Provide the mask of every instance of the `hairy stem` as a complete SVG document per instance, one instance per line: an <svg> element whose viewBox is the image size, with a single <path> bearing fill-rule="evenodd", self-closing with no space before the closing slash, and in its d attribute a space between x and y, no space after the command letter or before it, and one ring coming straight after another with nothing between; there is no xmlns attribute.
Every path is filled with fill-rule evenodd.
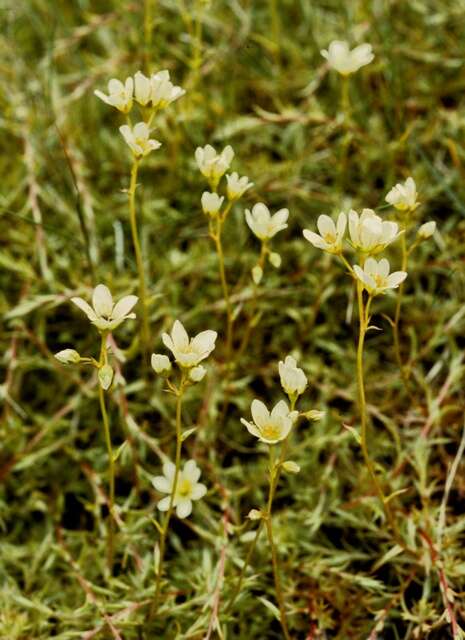
<svg viewBox="0 0 465 640"><path fill-rule="evenodd" d="M130 222L132 238L136 261L139 283L139 294L142 312L141 335L142 351L144 355L144 360L148 362L149 338L149 326L147 300L145 277L144 265L140 243L137 222L137 216L135 200L135 195L137 183L139 160L134 158L133 164L131 170L130 186L128 191Z"/></svg>
<svg viewBox="0 0 465 640"><path fill-rule="evenodd" d="M115 481L114 460L111 441L110 427L109 422L105 399L105 391L99 383L99 399L104 429L104 433L109 462L108 469L109 493L108 537L107 542L108 566L111 574L113 569L114 551L114 511L115 489ZM104 331L101 335L101 348L100 352L99 365L103 366L107 361L106 341L107 335Z"/></svg>

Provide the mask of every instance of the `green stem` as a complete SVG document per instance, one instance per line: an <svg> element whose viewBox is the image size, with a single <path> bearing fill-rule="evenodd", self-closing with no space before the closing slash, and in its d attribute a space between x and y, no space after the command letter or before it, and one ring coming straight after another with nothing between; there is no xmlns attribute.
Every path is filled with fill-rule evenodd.
<svg viewBox="0 0 465 640"><path fill-rule="evenodd" d="M149 74L150 68L149 70L152 39L152 35L153 17L152 19L153 10L156 0L144 0L144 69L147 74Z"/></svg>
<svg viewBox="0 0 465 640"><path fill-rule="evenodd" d="M99 386L99 399L104 429L104 433L109 462L108 470L109 486L109 500L108 533L107 546L108 562L108 566L111 574L113 569L114 549L114 512L115 490L115 481L114 460L112 448L109 421L106 406L105 397L105 393L100 383ZM100 352L99 365L102 366L107 363L107 357L106 340L107 336L106 332L102 332L101 337L101 348Z"/></svg>
<svg viewBox="0 0 465 640"><path fill-rule="evenodd" d="M212 232L210 234L215 243L219 264L220 278L226 310L227 320L226 355L226 363L229 365L231 355L233 339L233 314L228 285L226 276L224 254L222 242L222 232L225 218L227 214L227 209L222 218L219 214L216 220L216 229Z"/></svg>
<svg viewBox="0 0 465 640"><path fill-rule="evenodd" d="M179 387L177 390L176 413L176 442L175 465L175 471L168 510L162 530L159 543L159 560L155 586L155 595L151 606L150 619L154 616L158 610L161 587L161 581L163 570L163 565L166 548L166 542L170 521L173 513L178 479L180 471L182 442L182 405L185 386L187 379L187 374L183 371Z"/></svg>
<svg viewBox="0 0 465 640"><path fill-rule="evenodd" d="M398 544L405 550L406 546L398 530L396 522L389 503L386 499L381 485L377 477L374 465L370 457L367 440L367 413L364 376L363 354L365 338L369 320L369 311L371 303L371 295L365 308L363 300L363 284L358 280L357 283L357 293L359 317L359 334L357 350L357 379L359 399L359 406L361 425L361 447L366 467L377 493L394 536Z"/></svg>
<svg viewBox="0 0 465 640"><path fill-rule="evenodd" d="M280 64L280 20L279 16L277 0L269 0L269 6L271 18L272 36L273 42L275 46L275 59L277 64Z"/></svg>
<svg viewBox="0 0 465 640"><path fill-rule="evenodd" d="M130 186L128 192L130 221L132 238L136 261L139 283L139 294L142 312L141 336L142 350L144 356L144 360L148 362L149 341L150 339L146 287L144 265L139 238L137 223L137 216L135 200L139 162L138 158L134 158L133 164L131 170Z"/></svg>
<svg viewBox="0 0 465 640"><path fill-rule="evenodd" d="M240 592L245 574L246 571L250 563L265 520L262 518L259 523L255 536L252 540L248 550L247 555L233 593L225 610L225 614L229 613L233 606ZM268 498L268 504L271 505L275 494L283 462L284 462L287 451L289 436L283 442L280 456L276 471L273 478L273 482L270 485L270 492ZM295 397L290 399L290 411L294 411L297 398Z"/></svg>
<svg viewBox="0 0 465 640"><path fill-rule="evenodd" d="M403 381L407 386L408 380L402 358L400 346L399 326L403 295L404 287L404 283L401 283L398 290L393 329L393 334L396 358ZM408 255L406 239L406 228L401 236L402 265L401 268L403 272L407 270Z"/></svg>
<svg viewBox="0 0 465 640"><path fill-rule="evenodd" d="M275 584L276 595L278 602L280 613L280 620L283 632L286 640L290 640L290 636L288 628L283 593L280 578L278 557L276 547L273 536L272 521L272 504L280 467L280 465L275 466L274 459L273 448L271 445L270 450L270 487L266 515L265 519L268 538L271 550L274 580ZM281 451L281 457L284 455ZM284 450L284 445L282 451Z"/></svg>

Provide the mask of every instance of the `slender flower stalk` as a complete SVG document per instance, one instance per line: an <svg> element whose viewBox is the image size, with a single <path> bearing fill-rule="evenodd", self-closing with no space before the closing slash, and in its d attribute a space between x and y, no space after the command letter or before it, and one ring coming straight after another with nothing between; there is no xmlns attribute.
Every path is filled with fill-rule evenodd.
<svg viewBox="0 0 465 640"><path fill-rule="evenodd" d="M399 329L404 287L404 283L400 284L398 292L393 325L393 335L396 358L402 378L407 388L408 382L408 375L404 364L402 358L400 346L400 334ZM407 271L408 261L408 254L406 238L407 229L405 229L401 239L401 267L402 271Z"/></svg>
<svg viewBox="0 0 465 640"><path fill-rule="evenodd" d="M139 282L139 296L141 304L141 337L142 349L145 361L148 357L149 342L150 338L146 286L144 263L142 255L137 222L136 194L139 159L134 156L131 172L130 184L128 194L130 224Z"/></svg>
<svg viewBox="0 0 465 640"><path fill-rule="evenodd" d="M180 382L177 388L173 385L176 396L176 441L175 464L175 470L173 482L169 500L169 504L164 523L162 527L159 543L159 557L155 585L155 593L151 608L150 617L155 616L158 610L161 587L161 580L163 572L163 566L166 548L166 541L170 523L175 504L175 499L181 463L182 437L182 407L184 392L188 379L186 370L183 369Z"/></svg>
<svg viewBox="0 0 465 640"><path fill-rule="evenodd" d="M114 515L115 493L115 472L114 457L112 448L110 427L105 398L105 392L102 384L99 384L99 401L104 429L104 433L108 456L108 471L109 493L109 506L108 527L107 550L108 565L110 573L112 573L114 558ZM107 363L108 358L106 344L108 332L102 331L101 336L101 345L99 361L100 368L104 367Z"/></svg>
<svg viewBox="0 0 465 640"><path fill-rule="evenodd" d="M360 436L360 444L364 460L369 474L375 488L384 511L397 543L405 550L406 546L398 530L397 524L391 509L390 504L386 499L381 485L377 477L374 465L369 454L367 438L367 425L368 421L366 401L363 358L365 338L369 324L372 297L370 294L365 305L363 295L363 283L357 278L357 294L359 318L359 331L356 362L360 418L361 423Z"/></svg>
<svg viewBox="0 0 465 640"><path fill-rule="evenodd" d="M232 202L229 202L223 213L219 213L214 220L210 219L210 236L215 244L218 258L220 278L225 304L227 321L226 342L226 362L230 363L233 341L233 326L234 322L232 305L231 305L229 289L226 276L224 254L222 239L223 228L227 217L232 207Z"/></svg>
<svg viewBox="0 0 465 640"><path fill-rule="evenodd" d="M284 599L280 577L279 564L276 546L274 541L272 523L272 504L275 491L279 476L280 464L275 465L273 447L269 447L269 453L270 475L270 487L266 513L265 518L266 528L272 556L272 562L275 587L280 613L280 621L284 635L287 640L291 638L288 628ZM285 447L284 442L281 451L280 462L282 463L284 459Z"/></svg>

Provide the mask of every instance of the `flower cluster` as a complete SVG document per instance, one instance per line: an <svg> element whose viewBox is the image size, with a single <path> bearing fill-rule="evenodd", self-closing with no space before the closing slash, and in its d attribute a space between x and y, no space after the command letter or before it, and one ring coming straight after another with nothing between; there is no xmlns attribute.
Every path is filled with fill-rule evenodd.
<svg viewBox="0 0 465 640"><path fill-rule="evenodd" d="M111 386L114 376L113 370L107 359L106 343L107 335L128 319L135 319L135 313L131 311L138 301L138 296L130 295L124 297L115 304L111 293L107 286L100 284L93 291L91 307L82 297L74 297L70 300L82 311L101 334L102 340L101 356L98 361L91 357L82 357L76 350L68 348L55 354L55 359L64 364L90 364L97 369L99 382L102 388L106 391Z"/></svg>
<svg viewBox="0 0 465 640"><path fill-rule="evenodd" d="M178 86L174 86L170 79L170 75L168 70L164 70L147 77L139 71L135 74L134 78L128 77L124 83L117 79L111 79L108 84L108 95L98 90L94 91L95 95L107 104L114 107L123 113L128 114L132 109L134 99L142 108L147 106L157 109L164 108L185 94L185 90Z"/></svg>
<svg viewBox="0 0 465 640"><path fill-rule="evenodd" d="M199 382L205 376L206 370L200 363L209 356L214 349L217 336L217 332L210 330L203 331L193 338L189 337L184 327L180 321L176 320L172 329L171 334L162 333L162 340L165 346L171 351L178 366L187 373L189 380L193 382ZM172 366L170 360L166 355L158 354L152 354L151 364L155 372L161 375L167 376L171 372Z"/></svg>
<svg viewBox="0 0 465 640"><path fill-rule="evenodd" d="M129 77L123 82L117 79L111 79L108 84L108 95L96 89L93 93L101 100L125 114L130 114L135 101L141 109L149 110L149 115L147 121L140 121L134 124L129 123L120 127L120 132L136 159L144 157L161 146L161 142L150 138L151 131L150 124L156 112L164 108L185 94L185 90L171 82L169 70L162 70L148 77L138 70L134 77Z"/></svg>

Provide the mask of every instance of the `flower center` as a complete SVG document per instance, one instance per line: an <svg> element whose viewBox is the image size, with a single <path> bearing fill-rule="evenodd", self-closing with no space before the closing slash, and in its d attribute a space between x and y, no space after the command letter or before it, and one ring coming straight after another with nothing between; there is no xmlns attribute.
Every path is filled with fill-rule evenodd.
<svg viewBox="0 0 465 640"><path fill-rule="evenodd" d="M334 244L336 241L336 237L333 233L329 232L328 232L323 235L323 239L329 244Z"/></svg>
<svg viewBox="0 0 465 640"><path fill-rule="evenodd" d="M270 423L261 428L261 432L263 437L270 440L279 438L281 434L281 430L279 426L275 424Z"/></svg>
<svg viewBox="0 0 465 640"><path fill-rule="evenodd" d="M183 479L180 483L177 492L178 496L182 498L186 498L190 496L192 491L192 485L189 479Z"/></svg>

